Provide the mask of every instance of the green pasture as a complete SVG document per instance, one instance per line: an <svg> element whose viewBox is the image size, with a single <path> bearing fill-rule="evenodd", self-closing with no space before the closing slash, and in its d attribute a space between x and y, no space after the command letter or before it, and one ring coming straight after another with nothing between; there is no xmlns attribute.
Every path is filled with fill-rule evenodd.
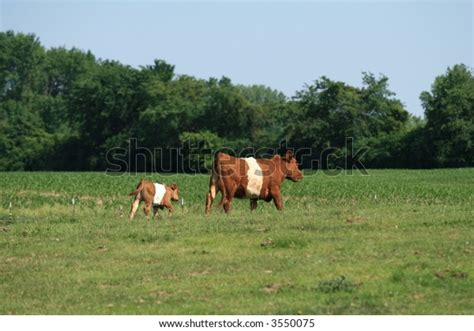
<svg viewBox="0 0 474 331"><path fill-rule="evenodd" d="M0 314L474 314L474 169L452 169L447 170L369 170L367 176L359 174L331 176L323 173L307 173L301 183L285 182L282 187L285 209L279 213L272 203L259 202L256 212L250 212L248 200L234 201L229 216L215 207L211 216L203 215L208 175L134 175L112 176L101 173L0 172ZM134 221L128 219L131 198L127 196L142 177L179 185L184 202L183 208L177 203L172 217L162 210L157 221L147 220L140 209Z"/></svg>

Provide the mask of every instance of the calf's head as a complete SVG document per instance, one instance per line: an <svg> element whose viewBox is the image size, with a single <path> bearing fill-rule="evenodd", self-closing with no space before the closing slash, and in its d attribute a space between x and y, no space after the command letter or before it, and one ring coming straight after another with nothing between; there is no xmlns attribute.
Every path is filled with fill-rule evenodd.
<svg viewBox="0 0 474 331"><path fill-rule="evenodd" d="M283 158L284 162L284 173L286 178L291 180L295 182L299 181L303 178L303 174L299 168L298 163L291 150L287 150L285 157Z"/></svg>
<svg viewBox="0 0 474 331"><path fill-rule="evenodd" d="M179 201L179 189L177 185L178 184L172 184L167 186L171 189L171 200L174 201Z"/></svg>

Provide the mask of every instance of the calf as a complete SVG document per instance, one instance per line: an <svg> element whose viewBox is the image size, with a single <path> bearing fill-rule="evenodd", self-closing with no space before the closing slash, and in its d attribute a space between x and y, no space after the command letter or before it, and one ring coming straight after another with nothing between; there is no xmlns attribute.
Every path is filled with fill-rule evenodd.
<svg viewBox="0 0 474 331"><path fill-rule="evenodd" d="M281 210L283 207L280 191L281 184L285 179L289 179L295 182L300 181L303 177L303 173L299 170L297 161L291 151L287 151L286 156L275 155L270 159L256 159L252 157L246 158L236 158L224 153L220 152L216 154L208 191L206 199L206 214L209 213L217 192L222 192L222 198L219 205L222 205L226 213L230 210L230 204L233 198L245 198L250 199L250 209L253 210L257 208L257 201L260 199L268 202L273 200L277 209Z"/></svg>
<svg viewBox="0 0 474 331"><path fill-rule="evenodd" d="M145 205L143 209L146 216L148 217L152 206L154 211L153 215L153 219L155 219L157 215L158 209L168 208L170 214L172 213L173 208L171 201L179 201L179 190L177 184L168 185L155 183L148 181L142 179L135 190L128 195L136 197L135 198L131 206L130 219L133 219L141 201L145 201Z"/></svg>

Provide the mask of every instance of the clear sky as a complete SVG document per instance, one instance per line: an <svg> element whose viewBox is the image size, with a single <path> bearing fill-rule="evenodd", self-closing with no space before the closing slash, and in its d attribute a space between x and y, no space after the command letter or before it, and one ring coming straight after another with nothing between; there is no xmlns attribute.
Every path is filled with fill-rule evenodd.
<svg viewBox="0 0 474 331"><path fill-rule="evenodd" d="M191 1L155 2L106 1L102 2L80 1L57 2L0 0L0 30L35 33L46 47L74 46L84 50L91 50L97 57L116 60L135 67L152 63L156 57L175 65L177 74L187 74L202 78L228 76L234 83L251 84L264 84L292 96L294 92L323 75L357 86L361 85L361 71L367 71L388 76L390 87L411 113L422 115L423 111L418 98L421 91L429 89L435 77L456 63L465 63L473 68L473 19L474 13L472 1L390 1L312 2L266 1L258 3L242 2L223 3Z"/></svg>

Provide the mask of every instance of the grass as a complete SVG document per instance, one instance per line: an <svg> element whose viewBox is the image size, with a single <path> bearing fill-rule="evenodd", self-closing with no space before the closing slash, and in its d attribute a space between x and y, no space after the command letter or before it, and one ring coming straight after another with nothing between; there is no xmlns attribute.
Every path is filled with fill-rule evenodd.
<svg viewBox="0 0 474 331"><path fill-rule="evenodd" d="M301 183L285 182L283 186L285 209L279 213L271 203L260 202L257 211L250 213L248 200L235 201L228 216L215 208L210 218L203 215L208 179L205 175L143 176L167 183L177 182L185 202L184 210L177 205L172 218L161 212L158 222L147 221L140 210L136 220L130 222L127 217L131 201L127 196L141 176L107 176L101 173L0 173L0 314L473 314L474 267L472 261L474 237L473 223L474 169L447 170L370 170L368 176L327 176L322 173L308 174ZM72 196L77 200L73 218ZM13 206L11 220L8 206L11 201Z"/></svg>

